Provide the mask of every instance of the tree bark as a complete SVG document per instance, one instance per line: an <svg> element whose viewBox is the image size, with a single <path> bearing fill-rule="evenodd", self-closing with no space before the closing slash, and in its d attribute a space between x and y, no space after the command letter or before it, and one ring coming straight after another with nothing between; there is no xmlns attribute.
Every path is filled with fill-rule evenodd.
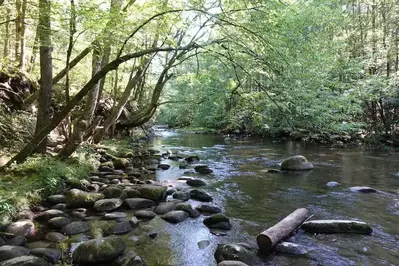
<svg viewBox="0 0 399 266"><path fill-rule="evenodd" d="M259 234L257 237L257 243L262 253L268 254L276 244L286 238L294 231L307 219L309 215L309 211L305 208L301 208L296 210L281 221L272 227Z"/></svg>
<svg viewBox="0 0 399 266"><path fill-rule="evenodd" d="M6 10L6 16L5 31L5 35L3 51L4 53L4 58L8 58L10 53L9 48L10 37L9 30L10 13L10 9L8 7Z"/></svg>
<svg viewBox="0 0 399 266"><path fill-rule="evenodd" d="M14 58L15 62L19 62L20 58L20 51L21 31L21 0L16 0L15 3L16 12L15 29L15 34L14 53Z"/></svg>
<svg viewBox="0 0 399 266"><path fill-rule="evenodd" d="M52 94L52 60L51 49L52 51L51 42L51 24L50 20L51 8L49 0L39 0L39 23L41 28L39 32L40 46L40 71L41 75L40 80L40 92L35 135L39 135L42 130L47 124L51 117L50 111ZM47 143L46 139L43 137L38 144L37 151L40 152L45 152Z"/></svg>
<svg viewBox="0 0 399 266"><path fill-rule="evenodd" d="M25 58L26 56L25 54L26 48L26 44L25 35L26 31L25 20L26 14L27 0L23 0L21 9L20 28L20 49L19 66L24 72L25 68L26 62Z"/></svg>
<svg viewBox="0 0 399 266"><path fill-rule="evenodd" d="M37 27L36 26L36 30L34 42L32 49L32 52L29 64L28 72L32 72L34 70L35 66L36 57L39 46L39 23Z"/></svg>

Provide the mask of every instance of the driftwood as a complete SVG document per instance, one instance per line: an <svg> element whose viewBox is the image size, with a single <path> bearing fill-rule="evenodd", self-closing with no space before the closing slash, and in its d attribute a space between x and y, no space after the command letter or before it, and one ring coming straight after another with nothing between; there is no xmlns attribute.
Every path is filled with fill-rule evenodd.
<svg viewBox="0 0 399 266"><path fill-rule="evenodd" d="M314 233L348 233L367 234L372 234L373 230L367 223L359 221L347 220L311 220L313 221L308 221L302 224L301 228L307 232Z"/></svg>
<svg viewBox="0 0 399 266"><path fill-rule="evenodd" d="M309 211L305 208L301 208L296 210L278 223L261 233L257 237L257 243L261 252L266 254L270 252L274 246L287 237L300 226L307 219L309 215Z"/></svg>

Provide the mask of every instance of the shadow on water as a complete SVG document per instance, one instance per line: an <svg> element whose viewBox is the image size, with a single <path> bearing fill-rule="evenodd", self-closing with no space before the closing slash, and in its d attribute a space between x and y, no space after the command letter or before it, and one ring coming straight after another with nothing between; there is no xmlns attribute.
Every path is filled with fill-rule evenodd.
<svg viewBox="0 0 399 266"><path fill-rule="evenodd" d="M399 203L395 204L399 198L399 178L396 174L399 170L399 155L363 151L355 149L333 149L327 146L309 145L294 142L276 143L260 140L241 142L227 142L220 136L193 134L182 135L171 132L162 132L160 137L155 138L149 145L154 148L163 151L170 149L178 150L180 155L199 155L202 162L214 170L214 174L202 176L209 184L206 189L214 196L214 204L220 206L227 215L233 219L233 228L227 236L218 237L210 234L208 229L202 224L203 216L197 219L190 219L178 225L172 225L155 220L148 226L161 233L159 238L150 243L152 247L157 249L160 263L150 259L150 265L216 265L213 255L218 243L254 241L258 233L273 225L297 208L304 207L308 208L316 219L350 219L361 220L371 224L374 230L372 236L356 235L341 235L307 234L300 231L290 239L296 243L302 244L312 249L310 253L303 257L286 256L275 254L268 257L266 261L259 261L259 265L399 265ZM277 167L283 158L301 153L314 163L315 169L310 172L268 174L264 169ZM157 172L157 180L175 180L188 170L179 169L179 163L172 161L164 161L172 166L169 170ZM349 186L367 185L379 190L377 194L365 194L350 192ZM339 187L329 188L325 184L330 181L337 181L343 185ZM201 249L197 243L203 240L209 241L209 246ZM199 202L189 201L195 206Z"/></svg>

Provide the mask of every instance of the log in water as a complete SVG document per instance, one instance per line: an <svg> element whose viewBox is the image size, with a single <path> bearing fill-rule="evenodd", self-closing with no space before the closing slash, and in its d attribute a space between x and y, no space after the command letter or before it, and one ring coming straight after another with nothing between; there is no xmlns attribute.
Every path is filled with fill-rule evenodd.
<svg viewBox="0 0 399 266"><path fill-rule="evenodd" d="M257 243L259 248L262 253L270 253L271 249L278 243L290 235L294 231L307 219L309 215L309 211L305 208L301 208L296 210L278 223L261 233L257 237Z"/></svg>
<svg viewBox="0 0 399 266"><path fill-rule="evenodd" d="M302 224L301 228L307 232L316 233L348 233L367 234L371 234L373 230L367 223L358 221L348 220L312 220L314 221L309 221Z"/></svg>

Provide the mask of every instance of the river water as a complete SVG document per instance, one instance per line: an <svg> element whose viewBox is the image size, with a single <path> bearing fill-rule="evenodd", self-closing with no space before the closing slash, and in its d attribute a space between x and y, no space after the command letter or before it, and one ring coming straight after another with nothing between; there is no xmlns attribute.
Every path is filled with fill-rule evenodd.
<svg viewBox="0 0 399 266"><path fill-rule="evenodd" d="M288 241L304 245L312 250L306 255L298 256L279 254L273 254L263 260L259 259L258 265L399 265L399 155L364 151L352 148L332 148L328 146L312 145L295 142L274 143L270 141L255 140L242 142L236 141L226 141L221 136L190 134L181 134L165 131L149 143L150 147L163 151L176 148L182 155L198 155L201 159L201 163L206 164L213 170L213 174L200 176L209 185L204 189L214 197L213 204L222 208L224 213L232 219L233 229L225 236L217 236L210 234L208 229L202 224L203 217L188 220L176 225L165 223L158 217L147 224L142 225L143 230L159 232L155 240L138 241L131 245L152 265L204 266L217 264L213 256L218 243L250 242L255 240L258 233L272 226L297 208L306 207L314 215L312 219L350 219L359 220L369 223L374 231L372 235L310 234L300 231ZM266 169L274 167L284 158L299 154L306 156L315 166L315 170L299 173L266 173ZM179 169L177 162L164 160L172 166L169 170L157 172L157 179L166 183L178 179L186 170ZM349 186L369 186L379 190L377 193L365 194L348 191ZM330 181L337 181L343 185L339 187L329 188L325 184ZM210 242L206 247L197 245L199 241ZM194 207L200 203L189 200Z"/></svg>

